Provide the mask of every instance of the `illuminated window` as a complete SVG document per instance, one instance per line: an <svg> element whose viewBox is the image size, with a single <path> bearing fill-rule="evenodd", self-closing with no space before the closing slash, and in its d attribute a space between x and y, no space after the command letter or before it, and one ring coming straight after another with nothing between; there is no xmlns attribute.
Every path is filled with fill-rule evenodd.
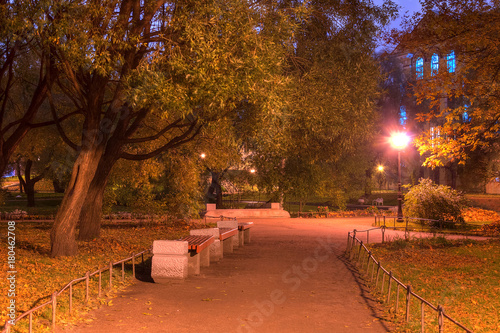
<svg viewBox="0 0 500 333"><path fill-rule="evenodd" d="M407 121L407 115L406 108L405 106L401 106L400 108L399 121L401 126L405 126Z"/></svg>
<svg viewBox="0 0 500 333"><path fill-rule="evenodd" d="M422 57L421 57L416 60L415 68L416 72L416 78L418 79L422 79L423 77L424 70L423 65L424 65L424 61Z"/></svg>
<svg viewBox="0 0 500 333"><path fill-rule="evenodd" d="M439 138L440 136L440 130L439 128L431 127L430 128L431 146L434 147L435 145L435 140Z"/></svg>
<svg viewBox="0 0 500 333"><path fill-rule="evenodd" d="M433 76L438 74L439 66L439 57L437 54L433 54L431 60L431 76Z"/></svg>
<svg viewBox="0 0 500 333"><path fill-rule="evenodd" d="M455 55L454 51L450 51L452 52L447 55L447 68L449 73L454 73L456 68Z"/></svg>
<svg viewBox="0 0 500 333"><path fill-rule="evenodd" d="M467 103L466 105L464 105L465 110L462 115L462 121L465 122L470 122L470 120L471 120L467 110L468 110L469 105L468 107Z"/></svg>

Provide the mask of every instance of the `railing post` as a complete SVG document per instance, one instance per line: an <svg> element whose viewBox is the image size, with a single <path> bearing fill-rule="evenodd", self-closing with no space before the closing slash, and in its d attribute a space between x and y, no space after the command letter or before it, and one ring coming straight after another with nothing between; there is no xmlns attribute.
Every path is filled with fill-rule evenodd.
<svg viewBox="0 0 500 333"><path fill-rule="evenodd" d="M385 241L385 225L382 229L382 243L386 242Z"/></svg>
<svg viewBox="0 0 500 333"><path fill-rule="evenodd" d="M382 272L382 279L381 290L381 294L383 295L385 280L385 274L383 270Z"/></svg>
<svg viewBox="0 0 500 333"><path fill-rule="evenodd" d="M423 301L421 303L421 333L424 333L425 331L425 320L424 305L425 305Z"/></svg>
<svg viewBox="0 0 500 333"><path fill-rule="evenodd" d="M90 273L91 272L87 271L85 276L86 280L86 292L85 303L87 303L89 299L89 285Z"/></svg>
<svg viewBox="0 0 500 333"><path fill-rule="evenodd" d="M444 331L444 311L443 307L440 305L438 305L438 317L439 333L443 333Z"/></svg>
<svg viewBox="0 0 500 333"><path fill-rule="evenodd" d="M125 273L124 268L124 261L122 261L122 281L126 280L125 279L125 274L124 271Z"/></svg>
<svg viewBox="0 0 500 333"><path fill-rule="evenodd" d="M386 217L384 214L383 218L384 224L384 229L386 226Z"/></svg>
<svg viewBox="0 0 500 333"><path fill-rule="evenodd" d="M406 304L406 322L409 322L410 311L410 307L411 289L411 285L408 284L407 287Z"/></svg>
<svg viewBox="0 0 500 333"><path fill-rule="evenodd" d="M373 277L375 269L375 262L374 258L372 258L373 262L372 267L372 271L370 279L370 283L371 282L373 281Z"/></svg>
<svg viewBox="0 0 500 333"><path fill-rule="evenodd" d="M397 284L396 297L395 312L397 314L399 303L399 294L400 286L401 285Z"/></svg>
<svg viewBox="0 0 500 333"><path fill-rule="evenodd" d="M347 245L346 252L350 252L350 230L348 233L347 241Z"/></svg>
<svg viewBox="0 0 500 333"><path fill-rule="evenodd" d="M381 266L381 262L379 260L378 265L376 278L376 282L375 287L376 288L378 284L379 274Z"/></svg>
<svg viewBox="0 0 500 333"><path fill-rule="evenodd" d="M73 284L71 283L69 287L69 312L71 315L72 311L72 300L73 288Z"/></svg>
<svg viewBox="0 0 500 333"><path fill-rule="evenodd" d="M370 250L368 253L367 262L366 273L368 273L369 269L370 259L372 255L372 253Z"/></svg>
<svg viewBox="0 0 500 333"><path fill-rule="evenodd" d="M132 256L132 276L134 280L135 278L135 254L133 251Z"/></svg>
<svg viewBox="0 0 500 333"><path fill-rule="evenodd" d="M389 280L388 289L387 302L389 305L390 301L391 286L392 282L392 271L390 271L389 274Z"/></svg>
<svg viewBox="0 0 500 333"><path fill-rule="evenodd" d="M113 265L112 261L110 261L109 266L109 288L111 291L112 287L112 277L113 269Z"/></svg>
<svg viewBox="0 0 500 333"><path fill-rule="evenodd" d="M31 311L29 314L29 333L32 333L33 325L33 314ZM7 333L10 331L8 330L7 330Z"/></svg>
<svg viewBox="0 0 500 333"><path fill-rule="evenodd" d="M57 292L54 292L52 295L51 300L52 298L52 332L55 332L56 326L56 316L57 298Z"/></svg>
<svg viewBox="0 0 500 333"><path fill-rule="evenodd" d="M363 243L364 242L360 241L360 244L358 252L357 259L359 261L361 253L362 247L363 247Z"/></svg>
<svg viewBox="0 0 500 333"><path fill-rule="evenodd" d="M10 333L10 329L11 325L7 319L5 324L4 328L5 326L5 331L6 333Z"/></svg>
<svg viewBox="0 0 500 333"><path fill-rule="evenodd" d="M102 279L102 271L99 266L98 268L99 272L98 290L98 295L99 299L101 297L101 293Z"/></svg>

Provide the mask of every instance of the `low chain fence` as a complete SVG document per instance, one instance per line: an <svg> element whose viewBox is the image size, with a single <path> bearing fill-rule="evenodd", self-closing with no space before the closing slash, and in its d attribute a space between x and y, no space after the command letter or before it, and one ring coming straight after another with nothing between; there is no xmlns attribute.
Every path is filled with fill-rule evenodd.
<svg viewBox="0 0 500 333"><path fill-rule="evenodd" d="M421 333L425 332L426 323L425 320L425 312L427 307L436 312L438 327L440 333L444 332L445 318L457 327L467 332L474 332L446 314L444 308L440 305L434 305L420 296L413 292L410 284L406 285L393 276L392 272L384 268L379 261L375 259L371 252L366 246L363 241L356 237L360 233L367 232L367 243L369 243L369 232L375 230L380 230L382 233L382 242L384 242L385 226L358 231L348 232L347 246L346 253L349 259L356 262L359 266L360 270L365 270L366 275L369 275L371 283L375 283L375 290L379 289L382 297L386 292L385 301L389 306L391 303L391 299L393 299L396 315L400 307L400 293L404 291L404 310L406 323L410 322L410 307L412 298L415 298L417 302L420 302L420 321Z"/></svg>
<svg viewBox="0 0 500 333"><path fill-rule="evenodd" d="M207 223L207 218L210 219L219 219L220 221L227 220L237 220L237 218L235 217L230 217L222 215L216 216L212 216L204 215L205 223Z"/></svg>
<svg viewBox="0 0 500 333"><path fill-rule="evenodd" d="M28 318L29 322L29 333L33 333L33 318L38 312L46 307L51 307L51 328L54 333L57 323L57 312L58 302L61 298L63 293L67 291L68 303L68 313L71 314L73 310L73 292L74 286L80 283L85 284L85 293L84 302L86 305L89 301L91 292L90 290L91 278L97 279L98 290L96 294L97 299L101 298L103 286L102 285L104 280L103 275L106 274L110 276L107 282L109 291L113 289L113 270L115 265L121 265L121 280L125 281L125 263L131 261L132 269L132 277L135 278L136 266L136 258L141 256L141 264L144 268L145 263L143 254L151 252L151 248L138 253L132 253L130 257L114 262L110 261L108 266L99 269L93 272L88 271L83 277L77 278L69 282L59 291L42 298L43 299L50 298L44 303L40 304L21 314L12 322L12 320L7 320L4 327L0 333L10 333L12 329L17 323L23 319Z"/></svg>

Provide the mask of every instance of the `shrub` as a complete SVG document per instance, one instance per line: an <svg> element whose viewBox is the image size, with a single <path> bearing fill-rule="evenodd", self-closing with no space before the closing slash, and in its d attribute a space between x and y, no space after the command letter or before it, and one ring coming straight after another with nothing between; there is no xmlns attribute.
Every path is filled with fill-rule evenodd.
<svg viewBox="0 0 500 333"><path fill-rule="evenodd" d="M437 220L459 222L463 222L462 210L466 205L466 198L460 193L448 186L434 184L430 179L420 179L418 184L410 188L404 199L404 212L406 216L411 217L423 218Z"/></svg>

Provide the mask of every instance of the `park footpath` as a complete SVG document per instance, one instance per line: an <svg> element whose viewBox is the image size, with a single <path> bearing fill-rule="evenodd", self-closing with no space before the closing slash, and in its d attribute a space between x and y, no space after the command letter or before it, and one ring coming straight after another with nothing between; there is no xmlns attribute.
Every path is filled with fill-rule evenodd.
<svg viewBox="0 0 500 333"><path fill-rule="evenodd" d="M275 219L252 219L254 225L251 231L252 242L238 248L231 254L225 254L222 260L202 269L200 276L189 276L185 281L173 281L166 284L153 283L150 279L141 279L114 298L111 303L91 312L87 317L94 320L57 332L107 332L287 332L391 332L391 325L383 320L381 307L371 296L363 281L344 258L348 231L370 228L374 218L302 219ZM374 234L370 241L381 241Z"/></svg>

